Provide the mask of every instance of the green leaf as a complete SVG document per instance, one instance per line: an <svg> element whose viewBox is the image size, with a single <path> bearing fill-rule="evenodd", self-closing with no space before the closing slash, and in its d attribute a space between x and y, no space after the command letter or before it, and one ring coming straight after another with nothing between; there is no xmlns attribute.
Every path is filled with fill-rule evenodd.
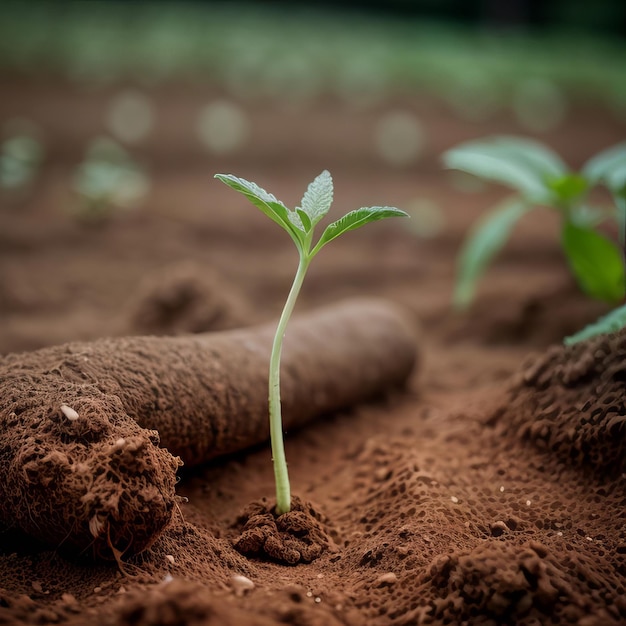
<svg viewBox="0 0 626 626"><path fill-rule="evenodd" d="M626 238L626 142L622 142L603 151L593 157L584 165L582 172L592 184L604 183L612 193L616 206L617 220L620 244L624 245Z"/></svg>
<svg viewBox="0 0 626 626"><path fill-rule="evenodd" d="M307 214L310 219L311 225L314 226L327 214L331 206L333 199L333 182L330 173L325 169L308 187L301 201L301 209Z"/></svg>
<svg viewBox="0 0 626 626"><path fill-rule="evenodd" d="M624 245L626 238L626 141L597 154L584 165L582 172L592 184L604 183L613 195L617 210L617 220L620 244Z"/></svg>
<svg viewBox="0 0 626 626"><path fill-rule="evenodd" d="M581 173L593 184L604 182L613 191L622 187L626 186L626 144L625 141L601 152L590 159L583 167Z"/></svg>
<svg viewBox="0 0 626 626"><path fill-rule="evenodd" d="M448 151L443 155L444 163L447 167L464 171L484 179L495 181L513 188L520 192L528 199L534 202L550 203L551 191L546 183L550 180L558 179L567 175L567 167L556 154L538 142L514 137L497 137L489 139L468 142Z"/></svg>
<svg viewBox="0 0 626 626"><path fill-rule="evenodd" d="M546 191L544 186L534 174L530 174L516 164L504 161L499 156L481 151L471 151L467 149L461 150L450 150L444 154L444 163L448 168L461 170L483 179L494 181L511 187L519 191L525 196L534 201L543 201L546 196Z"/></svg>
<svg viewBox="0 0 626 626"><path fill-rule="evenodd" d="M307 233L311 231L312 227L311 221L308 215L302 209L296 208L296 214L299 218L299 224L295 222L296 226L303 229ZM292 222L295 216L292 212L290 215Z"/></svg>
<svg viewBox="0 0 626 626"><path fill-rule="evenodd" d="M587 179L578 174L571 173L560 177L549 180L547 184L549 188L553 191L560 202L568 206L572 206L574 201L580 198L588 190L589 186Z"/></svg>
<svg viewBox="0 0 626 626"><path fill-rule="evenodd" d="M510 201L483 217L472 229L464 243L457 261L457 278L453 298L453 303L456 309L466 309L473 299L477 281L483 273L491 260L502 248L508 239L515 224L531 208L521 200Z"/></svg>
<svg viewBox="0 0 626 626"><path fill-rule="evenodd" d="M559 178L564 176L568 173L569 169L557 153L538 141L532 139L510 136L499 136L494 139L494 143L502 156L517 161L521 163L525 163L537 173L547 178Z"/></svg>
<svg viewBox="0 0 626 626"><path fill-rule="evenodd" d="M625 276L624 263L621 252L614 243L594 230L567 221L564 225L562 233L562 243L570 266L582 290L591 297L610 302L618 302L624 297L625 289Z"/></svg>
<svg viewBox="0 0 626 626"><path fill-rule="evenodd" d="M569 210L568 217L571 222L579 226L590 228L594 228L606 221L615 219L615 212L613 207L602 208L602 209L585 204L577 204Z"/></svg>
<svg viewBox="0 0 626 626"><path fill-rule="evenodd" d="M298 224L293 222L292 216L298 217L281 202L272 195L254 183L238 177L228 174L216 174L214 177L240 193L247 197L249 201L263 212L268 217L278 224L291 235L299 249L302 246L304 238L304 231Z"/></svg>
<svg viewBox="0 0 626 626"><path fill-rule="evenodd" d="M616 195L621 195L622 197L626 197L626 158L621 162L616 164L607 174L607 185L612 192Z"/></svg>
<svg viewBox="0 0 626 626"><path fill-rule="evenodd" d="M586 327L573 335L569 336L564 339L564 344L569 346L584 340L589 339L598 335L615 332L622 329L626 326L626 303Z"/></svg>
<svg viewBox="0 0 626 626"><path fill-rule="evenodd" d="M354 230L371 222L390 217L410 217L407 213L399 209L392 207L366 207L351 211L338 220L328 225L319 240L311 254L316 254L320 248L347 231Z"/></svg>

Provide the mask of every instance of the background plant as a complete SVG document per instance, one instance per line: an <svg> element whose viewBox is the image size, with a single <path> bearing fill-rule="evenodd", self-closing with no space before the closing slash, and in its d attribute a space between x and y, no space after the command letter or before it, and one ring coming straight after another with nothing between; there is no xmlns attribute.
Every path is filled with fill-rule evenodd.
<svg viewBox="0 0 626 626"><path fill-rule="evenodd" d="M285 11L271 3L176 3L152 2L130 3L65 3L61 20L56 3L4 2L0 29L0 68L33 76L47 70L93 86L137 80L144 86L161 81L202 80L209 76L219 90L234 98L267 97L300 103L330 91L358 107L379 103L382 95L416 89L437 95L462 117L481 122L504 108L512 108L520 123L534 131L543 130L550 120L556 121L571 95L604 101L622 116L626 108L626 90L623 78L626 48L622 39L583 32L589 21L587 4L581 30L540 30L527 34L525 27L502 32L416 17L412 19L393 17L387 13L372 14L359 7L355 13L324 9L323 5L304 11ZM446 3L428 3L427 13L446 12Z"/></svg>
<svg viewBox="0 0 626 626"><path fill-rule="evenodd" d="M409 216L405 212L393 207L382 206L366 207L351 211L338 220L328 225L313 246L314 228L328 212L333 200L333 183L329 171L323 171L308 187L301 201L301 206L291 210L274 196L254 183L232 175L216 174L216 178L247 197L249 201L285 230L293 240L299 253L299 262L295 277L278 323L270 357L269 392L270 436L276 486L276 510L279 515L290 511L291 495L283 438L280 387L280 360L284 335L310 262L324 246L344 233L361 227L368 223L393 216Z"/></svg>
<svg viewBox="0 0 626 626"><path fill-rule="evenodd" d="M43 157L43 149L41 143L33 136L26 134L20 134L9 137L0 144L0 188L14 189L26 186L34 180L40 167Z"/></svg>
<svg viewBox="0 0 626 626"><path fill-rule="evenodd" d="M621 301L625 293L625 277L623 252L618 245L599 230L599 226L606 221L614 221L618 227L620 243L623 247L626 225L626 142L602 152L590 159L579 172L572 171L556 153L536 140L512 137L495 137L465 143L446 152L443 157L446 167L467 172L482 179L497 182L512 188L517 193L481 219L470 232L458 257L456 281L453 300L456 308L466 309L474 298L477 282L490 262L505 244L519 219L533 209L543 206L557 211L562 218L561 245L572 272L582 290L591 297L613 303ZM615 205L606 209L589 205L588 194L595 185L603 185L609 190Z"/></svg>
<svg viewBox="0 0 626 626"><path fill-rule="evenodd" d="M142 200L149 190L149 179L140 166L120 144L105 136L94 140L90 145L84 159L75 170L73 180L73 188L77 200L73 209L73 215L81 221L97 223L109 218L118 211L132 209Z"/></svg>

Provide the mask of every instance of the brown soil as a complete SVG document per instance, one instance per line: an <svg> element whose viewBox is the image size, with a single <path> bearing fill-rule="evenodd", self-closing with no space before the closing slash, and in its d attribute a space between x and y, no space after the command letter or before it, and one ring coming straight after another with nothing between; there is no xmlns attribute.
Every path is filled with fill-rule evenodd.
<svg viewBox="0 0 626 626"><path fill-rule="evenodd" d="M8 478L0 488L0 530L21 531L55 548L90 550L102 558L108 546L111 556L129 556L150 546L170 521L174 504L174 488L178 464L193 466L263 443L267 438L268 374L274 324L254 328L177 337L126 337L62 345L0 358L0 396L6 400L0 412L0 472ZM281 389L284 428L295 428L314 418L364 401L404 386L416 361L416 340L404 312L383 301L360 299L322 309L293 320L283 349Z"/></svg>
<svg viewBox="0 0 626 626"><path fill-rule="evenodd" d="M0 351L2 355L2 464L18 444L30 449L1 484L6 530L0 534L0 624L249 625L576 624L583 626L626 623L626 597L624 334L563 350L559 339L607 310L577 293L555 243L559 234L554 216L540 212L527 218L482 285L476 305L466 317L449 312L455 253L469 223L503 194L492 188L471 196L453 189L435 160L441 150L467 137L499 132L520 132L506 116L479 127L463 123L427 99L401 99L375 109L351 111L344 103L326 101L302 110L278 110L266 103L248 105L256 140L247 155L206 156L184 123L215 93L195 85L154 89L161 125L138 153L152 166L155 186L142 208L95 226L77 222L65 210L72 200L66 182L88 139L102 128L102 112L114 91L90 92L67 86L3 80L0 120L27 115L43 127L50 157L36 185L25 193L0 192ZM294 511L278 517L273 510L273 474L268 446L261 443L182 471L174 486L177 460L158 444L158 435L129 408L142 385L153 389L151 418L168 411L158 400L182 366L198 369L187 353L167 371L146 376L146 367L120 350L115 367L101 376L69 354L53 362L60 343L83 342L82 346L175 345L203 341L198 337L168 337L272 322L279 313L297 260L291 242L270 222L210 177L216 171L229 171L257 182L293 205L310 179L326 166L334 174L337 211L375 203L409 207L415 199L428 198L441 209L445 228L431 240L417 237L410 222L378 223L335 242L313 264L298 307L304 313L352 296L375 296L402 305L419 337L420 362L404 391L366 401L360 394L312 411L306 394L289 411L324 418L288 430L286 445L294 495ZM370 138L382 109L408 107L422 119L431 140L421 160L409 169L391 169L378 160ZM565 126L544 138L574 164L625 136L623 123L579 106L572 111ZM78 517L85 492L113 510L105 477L151 505L137 512L142 534L111 526L105 539L103 520L72 528L78 538L72 551L62 535L69 504ZM315 350L351 361L355 381L368 372L358 355L371 344L359 335L355 356L341 347L349 332L335 339L326 331L307 340ZM65 457L84 454L74 465L110 466L95 491L79 481L63 482ZM93 532L119 559L104 562ZM48 409L33 408L43 385L48 385ZM37 427L55 444L41 450ZM307 367L295 376L308 391ZM167 335L159 339L132 339L145 334Z"/></svg>

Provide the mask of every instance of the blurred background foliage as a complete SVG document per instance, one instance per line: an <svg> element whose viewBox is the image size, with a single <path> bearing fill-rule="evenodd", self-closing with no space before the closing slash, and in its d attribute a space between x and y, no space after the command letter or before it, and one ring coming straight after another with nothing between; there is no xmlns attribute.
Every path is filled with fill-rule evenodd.
<svg viewBox="0 0 626 626"><path fill-rule="evenodd" d="M457 141L496 129L540 135L565 127L577 105L607 112L619 125L626 121L626 2L614 0L506 0L401 0L357 2L162 2L142 0L74 1L0 1L0 189L27 187L44 165L72 161L77 210L88 222L101 220L110 207L133 207L150 191L149 165L162 158L182 164L197 147L217 160L249 152L251 159L291 158L340 159L353 163L369 160L397 169L425 163L439 170L439 153ZM431 204L415 201L426 233L442 228ZM580 145L572 158L580 161L590 150ZM468 188L476 183L460 178L457 185ZM334 145L313 142L321 135ZM306 133L312 123L319 131ZM23 87L37 84L37 92Z"/></svg>
<svg viewBox="0 0 626 626"><path fill-rule="evenodd" d="M600 2L515 0L509 2L446 0L396 0L389 2L278 3L148 2L3 2L0 8L0 70L25 74L58 73L78 82L98 85L129 78L145 85L171 79L210 82L239 97L277 97L299 101L328 91L369 104L390 91L429 91L474 108L478 117L514 95L520 100L558 101L562 89L578 97L600 98L614 107L626 106L626 47L623 35L626 22L626 3L610 0Z"/></svg>

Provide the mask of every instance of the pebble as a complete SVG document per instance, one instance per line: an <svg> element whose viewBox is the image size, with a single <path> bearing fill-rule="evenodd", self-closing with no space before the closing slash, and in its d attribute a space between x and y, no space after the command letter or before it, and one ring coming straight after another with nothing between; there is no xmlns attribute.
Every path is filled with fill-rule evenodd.
<svg viewBox="0 0 626 626"><path fill-rule="evenodd" d="M253 581L245 576L241 575L233 575L231 581L236 595L241 596L250 590L254 589L255 585Z"/></svg>
<svg viewBox="0 0 626 626"><path fill-rule="evenodd" d="M500 536L505 533L510 529L508 527L503 521L499 520L490 524L490 529L492 536L496 537Z"/></svg>
<svg viewBox="0 0 626 626"><path fill-rule="evenodd" d="M64 404L60 407L61 412L64 414L67 419L71 421L75 421L79 419L79 414L72 408Z"/></svg>

